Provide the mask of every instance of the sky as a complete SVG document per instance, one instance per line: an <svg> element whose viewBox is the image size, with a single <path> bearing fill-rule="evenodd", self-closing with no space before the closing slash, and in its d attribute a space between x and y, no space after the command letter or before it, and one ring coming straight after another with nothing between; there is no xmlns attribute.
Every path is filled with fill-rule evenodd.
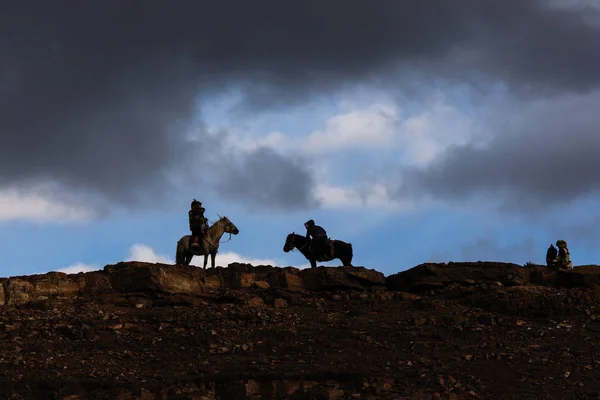
<svg viewBox="0 0 600 400"><path fill-rule="evenodd" d="M354 265L372 268L389 275L425 262L492 261L545 263L546 248L558 239L567 240L574 265L599 263L600 141L600 3L596 0L463 0L460 7L448 2L382 0L368 7L358 0L282 2L272 0L215 2L183 0L172 4L155 0L124 2L115 0L78 4L34 0L0 4L0 267L0 276L29 275L51 271L82 272L126 260L173 263L177 239L189 232L187 214L192 198L201 200L211 221L225 214L240 229L240 235L223 238L216 265L243 262L305 268L308 263L300 253L281 250L288 232L305 233L303 223L310 218L326 229L330 237L353 243ZM341 265L339 259L322 265Z"/></svg>

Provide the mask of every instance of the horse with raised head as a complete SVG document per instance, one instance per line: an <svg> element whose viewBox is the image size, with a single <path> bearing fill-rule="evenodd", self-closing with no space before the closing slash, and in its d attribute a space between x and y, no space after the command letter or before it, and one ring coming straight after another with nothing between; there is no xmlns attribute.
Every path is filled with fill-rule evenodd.
<svg viewBox="0 0 600 400"><path fill-rule="evenodd" d="M339 240L332 240L334 249L333 258L329 251L325 251L318 249L313 249L311 245L312 241L301 235L291 232L287 237L283 249L284 252L288 252L295 248L299 250L311 264L311 268L316 268L316 262L327 262L337 258L341 261L344 266L352 266L351 262L353 257L353 253L352 244Z"/></svg>
<svg viewBox="0 0 600 400"><path fill-rule="evenodd" d="M190 243L191 235L184 235L177 243L175 262L177 264L189 265L194 255L199 256L204 254L204 261L203 268L206 269L208 257L210 254L212 268L215 268L215 258L219 248L220 240L224 233L236 235L239 233L239 229L225 216L223 216L211 226L207 228L198 249L194 251L190 248Z"/></svg>

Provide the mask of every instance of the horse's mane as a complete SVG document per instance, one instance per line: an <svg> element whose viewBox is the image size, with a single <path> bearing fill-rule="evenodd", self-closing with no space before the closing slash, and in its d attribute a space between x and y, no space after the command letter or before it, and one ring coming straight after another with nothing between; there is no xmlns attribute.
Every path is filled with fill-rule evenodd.
<svg viewBox="0 0 600 400"><path fill-rule="evenodd" d="M218 219L215 221L208 221L208 222L213 224L209 226L211 227L213 226L220 221L224 220L225 219L229 220L230 219L226 216L221 216L218 214L217 213Z"/></svg>

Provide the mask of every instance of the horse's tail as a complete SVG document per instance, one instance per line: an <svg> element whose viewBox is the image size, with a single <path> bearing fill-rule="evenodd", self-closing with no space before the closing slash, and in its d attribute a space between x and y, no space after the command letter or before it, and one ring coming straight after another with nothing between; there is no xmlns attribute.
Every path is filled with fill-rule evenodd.
<svg viewBox="0 0 600 400"><path fill-rule="evenodd" d="M353 258L353 248L351 243L347 243L348 251L348 255L350 263L351 262Z"/></svg>

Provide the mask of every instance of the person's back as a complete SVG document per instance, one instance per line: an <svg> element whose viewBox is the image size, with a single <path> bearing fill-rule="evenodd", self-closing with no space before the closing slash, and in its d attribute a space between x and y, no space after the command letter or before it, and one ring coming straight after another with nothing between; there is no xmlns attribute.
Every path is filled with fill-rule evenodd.
<svg viewBox="0 0 600 400"><path fill-rule="evenodd" d="M323 238L327 238L327 234L325 230L325 229L320 226L315 224L314 220L310 219L312 220L306 221L304 225L307 230L306 237L308 239L318 240L322 240Z"/></svg>
<svg viewBox="0 0 600 400"><path fill-rule="evenodd" d="M557 240L556 244L559 248L557 257L555 261L557 268L565 270L572 269L572 263L570 259L570 253L568 249L566 241L562 240Z"/></svg>
<svg viewBox="0 0 600 400"><path fill-rule="evenodd" d="M332 259L334 252L333 244L329 240L327 233L324 228L320 226L315 224L314 220L311 219L304 224L307 230L306 238L309 240L312 238L312 242L317 245L320 250L321 248L325 250L329 248Z"/></svg>
<svg viewBox="0 0 600 400"><path fill-rule="evenodd" d="M310 228L309 229L309 234L312 238L314 240L323 240L327 239L327 234L325 230L325 229L318 225L315 225Z"/></svg>

